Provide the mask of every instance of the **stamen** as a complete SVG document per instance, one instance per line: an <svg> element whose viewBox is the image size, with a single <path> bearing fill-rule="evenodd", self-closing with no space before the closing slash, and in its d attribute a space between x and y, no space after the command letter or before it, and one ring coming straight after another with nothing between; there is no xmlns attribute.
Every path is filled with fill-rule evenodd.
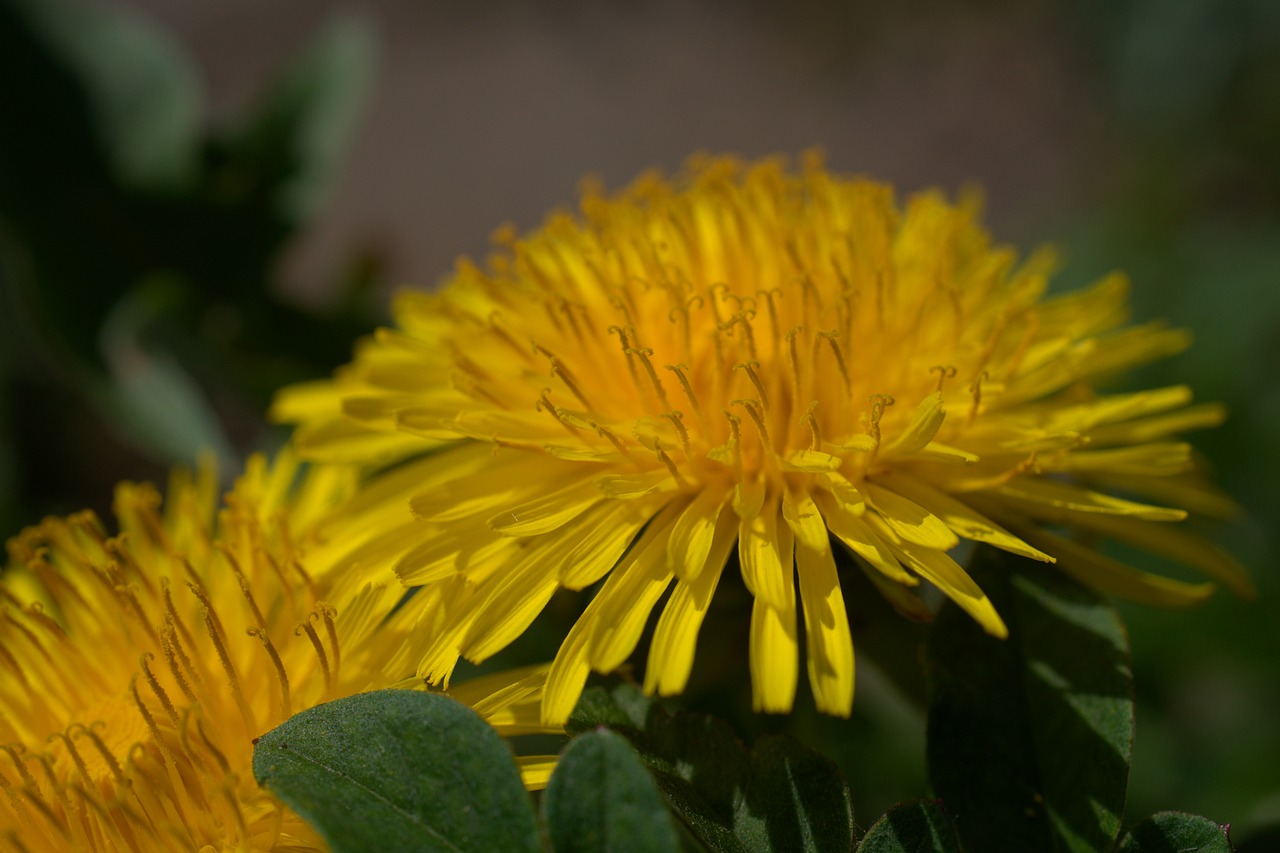
<svg viewBox="0 0 1280 853"><path fill-rule="evenodd" d="M667 363L664 368L676 374L680 385L703 429L709 437L710 433L709 426L700 407L697 397L685 373L689 368L684 364L673 365Z"/></svg>
<svg viewBox="0 0 1280 853"><path fill-rule="evenodd" d="M847 396L851 391L851 378L847 368L842 350L837 339L839 335L838 331L818 331L817 339L826 340L832 349L842 380ZM817 343L815 339L815 348Z"/></svg>
<svg viewBox="0 0 1280 853"><path fill-rule="evenodd" d="M709 286L708 291L710 298L709 303L712 310L715 323L717 327L723 324L724 320L720 313L718 291L723 290L727 295L731 290L728 284L723 282L718 282Z"/></svg>
<svg viewBox="0 0 1280 853"><path fill-rule="evenodd" d="M652 348L639 348L629 347L626 351L629 356L634 355L639 358L647 373L662 407L668 407L669 403L664 389L649 358L653 353Z"/></svg>
<svg viewBox="0 0 1280 853"><path fill-rule="evenodd" d="M43 771L46 782L65 814L70 814L72 806L65 792L65 786L61 785L53 769L53 757L46 753L36 753L34 757Z"/></svg>
<svg viewBox="0 0 1280 853"><path fill-rule="evenodd" d="M164 740L154 718L141 699L137 689L137 675L130 677L129 690L137 709L142 717L156 744L164 756L167 762L172 762L173 758L168 746Z"/></svg>
<svg viewBox="0 0 1280 853"><path fill-rule="evenodd" d="M989 379L989 373L984 369L970 385L969 389L973 397L972 403L967 416L966 425L971 424L977 416L981 402L981 388L982 382Z"/></svg>
<svg viewBox="0 0 1280 853"><path fill-rule="evenodd" d="M529 356L527 349L519 344L499 323L502 315L500 311L495 310L489 313L487 324L490 331L513 351L519 355L522 360L529 361Z"/></svg>
<svg viewBox="0 0 1280 853"><path fill-rule="evenodd" d="M106 726L100 719L88 727L77 724L79 731L91 741L110 771L117 785L123 785L125 781L121 767L112 753L94 729L94 726ZM72 728L68 728L69 733Z"/></svg>
<svg viewBox="0 0 1280 853"><path fill-rule="evenodd" d="M294 630L295 636L301 636L304 632L308 638L318 657L325 684L325 697L331 696L333 691L332 676L329 667L328 657L317 633L311 623L320 619L319 614L311 610L307 615L307 619L299 623Z"/></svg>
<svg viewBox="0 0 1280 853"><path fill-rule="evenodd" d="M281 693L282 718L287 718L292 715L290 690L288 678L282 661L278 653L265 630L258 628L251 627L246 629L246 634L254 637L261 641L271 661L276 673Z"/></svg>
<svg viewBox="0 0 1280 853"><path fill-rule="evenodd" d="M341 654L341 650L334 621L338 613L336 609L322 601L316 601L316 607L325 622L326 632L332 654L333 666L333 676L335 683L339 683Z"/></svg>
<svg viewBox="0 0 1280 853"><path fill-rule="evenodd" d="M87 785L92 785L93 781L89 774L88 768L82 756L67 732L55 732L48 737L48 742L52 742L56 739L63 742L73 763L82 777Z"/></svg>
<svg viewBox="0 0 1280 853"><path fill-rule="evenodd" d="M240 565L229 546L222 542L218 542L215 547L221 552L228 562L239 583L240 589L254 616L256 625L264 629L267 623L252 593L249 582Z"/></svg>
<svg viewBox="0 0 1280 853"><path fill-rule="evenodd" d="M936 372L939 374L936 391L940 392L943 390L944 380L954 378L957 374L957 368L952 365L935 365L929 368L930 373Z"/></svg>
<svg viewBox="0 0 1280 853"><path fill-rule="evenodd" d="M191 665L179 646L171 617L167 613L165 627L162 633L162 649L171 673L177 683L185 698L190 702L195 702L196 698L179 665L178 655L182 655L183 661L189 670Z"/></svg>
<svg viewBox="0 0 1280 853"><path fill-rule="evenodd" d="M746 409L758 429L763 447L768 454L772 454L773 450L763 415L763 411L760 402L754 399L738 399L730 401L730 405L739 405Z"/></svg>
<svg viewBox="0 0 1280 853"><path fill-rule="evenodd" d="M760 363L756 360L752 360L747 362L735 364L732 370L744 370L755 389L765 412L769 412L769 401L762 383L756 369L760 367Z"/></svg>
<svg viewBox="0 0 1280 853"><path fill-rule="evenodd" d="M774 298L776 296L782 296L782 289L776 287L769 289L763 289L757 292L757 296L763 296L765 299L771 326L772 339L774 343L775 353L780 339L780 323Z"/></svg>
<svg viewBox="0 0 1280 853"><path fill-rule="evenodd" d="M157 697L172 723L176 727L181 723L176 709L151 670L150 662L156 658L152 652L144 652L140 657L140 663L143 675L153 692Z"/></svg>
<svg viewBox="0 0 1280 853"><path fill-rule="evenodd" d="M249 838L249 834L243 812L235 788L238 779L235 774L228 774L220 787L220 792L226 800L234 817L239 833L240 846L247 847L247 842Z"/></svg>
<svg viewBox="0 0 1280 853"><path fill-rule="evenodd" d="M662 417L669 419L676 430L684 452L687 458L690 453L690 445L688 433L682 422L683 416L682 411L674 410L669 412L663 413Z"/></svg>
<svg viewBox="0 0 1280 853"><path fill-rule="evenodd" d="M797 402L800 398L800 368L796 340L803 331L803 326L796 326L787 332L785 338L789 348L790 372L792 383L792 400Z"/></svg>
<svg viewBox="0 0 1280 853"><path fill-rule="evenodd" d="M166 576L161 578L161 585L167 616L167 621L181 633L181 640L188 645L194 645L194 638L187 628L184 622L179 616L173 601L170 579ZM190 670L189 661L184 660Z"/></svg>
<svg viewBox="0 0 1280 853"><path fill-rule="evenodd" d="M0 644L0 657L8 664L7 671L15 674L22 685L27 695L33 695L32 689L29 678L17 660L8 650L4 644Z"/></svg>
<svg viewBox="0 0 1280 853"><path fill-rule="evenodd" d="M606 333L618 335L623 353L626 357L626 363L634 385L638 392L643 393L638 373L635 364L635 354L632 344L634 330L630 325L623 327L616 325L609 325Z"/></svg>
<svg viewBox="0 0 1280 853"><path fill-rule="evenodd" d="M656 457L661 461L680 488L685 489L689 488L689 483L683 478L675 464L668 454L659 446L655 450Z"/></svg>
<svg viewBox="0 0 1280 853"><path fill-rule="evenodd" d="M880 422L886 408L895 404L895 399L892 395L884 394L873 394L868 398L872 405L870 428L870 433L877 448L881 441Z"/></svg>
<svg viewBox="0 0 1280 853"><path fill-rule="evenodd" d="M750 321L755 315L754 308L742 310L735 314L725 323L720 331L730 331L735 325L743 328L743 348L749 361L757 361L758 357L753 330ZM737 300L741 303L744 300Z"/></svg>
<svg viewBox="0 0 1280 853"><path fill-rule="evenodd" d="M227 775L231 773L231 768L228 760L225 755L217 746L208 735L204 728L202 720L199 715L195 715L194 722L194 728L197 735L204 746L213 757L221 769L223 774Z"/></svg>
<svg viewBox="0 0 1280 853"><path fill-rule="evenodd" d="M0 610L0 619L7 623L18 632L30 643L33 648L50 666L56 670L57 663L32 630L14 617L11 609L7 606L2 606Z"/></svg>
<svg viewBox="0 0 1280 853"><path fill-rule="evenodd" d="M594 408L582 392L576 380L565 365L558 358L552 357L551 362L551 374L560 378L587 411L594 411Z"/></svg>
<svg viewBox="0 0 1280 853"><path fill-rule="evenodd" d="M735 472L739 481L744 479L744 463L741 451L741 436L740 419L725 408L722 411L729 423L730 433L730 443L735 455Z"/></svg>
<svg viewBox="0 0 1280 853"><path fill-rule="evenodd" d="M29 786L38 794L41 790L38 784L25 765L25 760L22 756L26 753L26 747L20 743L0 744L0 749L9 755L22 781Z"/></svg>
<svg viewBox="0 0 1280 853"><path fill-rule="evenodd" d="M549 396L550 388L543 388L539 398L535 403L535 410L540 412L545 411L550 415L576 438L578 435L578 428L568 422L561 416L559 407L557 407L550 401Z"/></svg>
<svg viewBox="0 0 1280 853"><path fill-rule="evenodd" d="M611 442L616 449L625 456L630 457L631 453L629 449L617 435L605 427L593 421L590 422L597 434Z"/></svg>
<svg viewBox="0 0 1280 853"><path fill-rule="evenodd" d="M31 602L23 608L23 612L26 617L36 623L51 635L60 640L66 638L66 633L62 626L44 612L43 605L39 602Z"/></svg>
<svg viewBox="0 0 1280 853"><path fill-rule="evenodd" d="M821 431L817 420L814 414L814 411L818 405L818 401L815 400L810 403L802 421L809 426L812 436L810 446L810 450L820 450L822 446L823 442Z"/></svg>
<svg viewBox="0 0 1280 853"><path fill-rule="evenodd" d="M202 614L207 633L213 644L220 663L228 679L233 698L242 716L247 727L252 730L255 726L255 722L241 687L238 676L227 651L219 626L215 622L216 616L207 605L202 608Z"/></svg>

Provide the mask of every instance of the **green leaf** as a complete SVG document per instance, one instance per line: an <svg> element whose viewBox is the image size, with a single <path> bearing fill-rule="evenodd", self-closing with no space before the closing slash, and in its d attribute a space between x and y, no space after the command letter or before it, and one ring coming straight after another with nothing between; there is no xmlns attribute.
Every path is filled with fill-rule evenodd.
<svg viewBox="0 0 1280 853"><path fill-rule="evenodd" d="M684 714L670 716L633 686L624 684L607 691L595 687L585 693L568 725L571 733L606 724L629 740L649 768L670 805L698 841L712 849L726 851L851 850L853 841L853 813L847 786L836 764L787 737L762 737L748 754L726 724L704 715Z"/></svg>
<svg viewBox="0 0 1280 853"><path fill-rule="evenodd" d="M558 761L543 800L543 812L554 850L558 853L592 853L596 851L625 851L665 853L678 847L678 838L661 794L634 750L623 737L606 729L584 733L573 740Z"/></svg>
<svg viewBox="0 0 1280 853"><path fill-rule="evenodd" d="M897 805L884 815L870 828L857 848L857 853L960 853L960 847L952 821L939 801L916 800Z"/></svg>
<svg viewBox="0 0 1280 853"><path fill-rule="evenodd" d="M117 182L138 190L171 191L190 184L198 172L200 119L198 90L194 71L176 44L142 18L123 9L59 0L6 0L0 4L0 23L16 36L15 53L6 53L5 66L20 66L31 76L9 77L11 92L4 99L25 99L34 112L7 116L41 144L74 148L90 138L51 138L38 132L45 126L86 121ZM37 103L56 95L70 96L70 100ZM35 127L24 120L35 118Z"/></svg>
<svg viewBox="0 0 1280 853"><path fill-rule="evenodd" d="M209 400L197 382L167 353L149 348L142 342L147 328L173 310L171 303L179 299L182 291L163 278L142 282L125 295L105 318L100 332L101 346L108 373L106 380L90 380L90 390L97 404L122 437L157 460L187 464L202 452L212 451L220 462L233 465L234 453Z"/></svg>
<svg viewBox="0 0 1280 853"><path fill-rule="evenodd" d="M335 176L355 125L371 78L375 51L372 29L366 18L350 13L336 16L282 74L232 142L230 155L240 179L259 183L269 196L275 217L294 227L306 221L318 208Z"/></svg>
<svg viewBox="0 0 1280 853"><path fill-rule="evenodd" d="M1011 631L1008 640L992 639L953 603L943 607L929 638L925 652L932 687L928 723L927 761L932 787L948 808L966 850L1095 851L1109 849L1119 829L1132 748L1134 717L1127 640L1120 619L1110 606L1051 567L982 547L976 554L969 571L990 597Z"/></svg>
<svg viewBox="0 0 1280 853"><path fill-rule="evenodd" d="M308 821L323 835L336 853L397 850L448 851L537 851L541 849L536 819L508 747L498 735L472 711L448 696L407 690L384 690L352 696L305 710L259 739L254 752L254 773L257 780Z"/></svg>
<svg viewBox="0 0 1280 853"><path fill-rule="evenodd" d="M1227 828L1206 818L1179 812L1170 811L1155 814L1140 822L1132 828L1117 849L1117 853L1233 853Z"/></svg>

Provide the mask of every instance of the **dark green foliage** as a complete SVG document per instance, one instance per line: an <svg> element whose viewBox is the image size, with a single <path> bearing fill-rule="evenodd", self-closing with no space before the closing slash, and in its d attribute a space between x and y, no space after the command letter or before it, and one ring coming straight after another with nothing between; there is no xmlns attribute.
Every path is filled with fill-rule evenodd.
<svg viewBox="0 0 1280 853"><path fill-rule="evenodd" d="M895 806L871 827L857 848L857 853L960 853L960 848L952 821L939 801L916 800Z"/></svg>
<svg viewBox="0 0 1280 853"><path fill-rule="evenodd" d="M606 724L629 739L653 774L671 806L701 843L716 851L778 851L793 850L846 851L852 848L853 815L847 788L839 769L829 760L786 737L762 737L748 753L725 724L705 715L685 714L671 716L629 684L606 691L597 687L586 692L569 724L571 733Z"/></svg>
<svg viewBox="0 0 1280 853"><path fill-rule="evenodd" d="M1228 833L1228 828L1202 817L1171 811L1156 814L1135 825L1117 849L1117 853L1233 853Z"/></svg>
<svg viewBox="0 0 1280 853"><path fill-rule="evenodd" d="M1007 641L989 637L956 606L945 605L928 640L927 659L932 686L927 755L932 786L951 814L966 850L1096 851L1108 849L1120 828L1134 728L1131 678L1125 632L1114 609L1052 567L981 548L970 566L970 572L990 597L1011 631Z"/></svg>
<svg viewBox="0 0 1280 853"><path fill-rule="evenodd" d="M560 758L543 800L543 814L553 849L558 853L647 853L663 853L676 849L679 842L665 803L652 778L626 740L606 728L582 734L571 742Z"/></svg>
<svg viewBox="0 0 1280 853"><path fill-rule="evenodd" d="M384 690L345 698L303 711L258 740L254 754L254 772L257 780L315 826L338 853L397 850L446 851L539 851L539 835L534 815L508 747L492 728L462 704L442 695L403 690Z"/></svg>

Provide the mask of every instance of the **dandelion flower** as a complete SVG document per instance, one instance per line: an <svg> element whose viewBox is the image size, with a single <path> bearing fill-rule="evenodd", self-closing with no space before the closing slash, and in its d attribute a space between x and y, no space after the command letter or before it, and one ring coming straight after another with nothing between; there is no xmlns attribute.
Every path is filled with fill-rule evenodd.
<svg viewBox="0 0 1280 853"><path fill-rule="evenodd" d="M810 686L822 711L847 716L854 691L854 651L833 548L845 548L894 606L912 619L930 618L917 590L927 580L996 637L1007 634L998 612L949 552L964 538L1058 566L1101 590L1157 604L1198 602L1212 586L1139 573L1071 537L1070 530L1098 534L1168 554L1245 593L1249 583L1234 561L1170 522L1225 504L1216 492L1187 479L1193 456L1176 433L1220 422L1220 405L1191 406L1186 386L1103 396L1092 389L1097 378L1183 350L1189 335L1157 324L1125 327L1126 281L1114 274L1082 292L1046 298L1051 258L1042 252L1021 263L982 230L976 203L926 191L899 206L889 186L831 175L813 158L796 174L775 160L751 166L720 158L698 160L675 182L648 175L614 198L587 186L578 217L560 213L524 239L501 230L485 270L463 260L439 293L403 292L395 304L396 326L358 344L354 362L328 381L288 388L276 401L275 417L298 424L294 442L305 454L382 464L435 450L393 474L418 521L399 532L410 545L395 567L405 585L426 585L416 605L435 609L438 630L419 666L424 677L445 681L461 656L481 661L518 637L557 590L602 585L564 641L549 676L543 712L549 722L566 719L590 670L610 671L627 660L661 599L644 681L648 691L675 695L688 682L699 630L732 555L755 601L749 643L755 707L773 713L791 709L799 675L802 630Z"/></svg>
<svg viewBox="0 0 1280 853"><path fill-rule="evenodd" d="M397 584L363 582L318 558L329 536L347 539L360 512L333 515L354 484L350 472L329 466L300 477L297 463L285 457L269 467L258 457L219 510L212 473L177 478L165 503L150 485L121 484L114 498L120 533L111 537L91 513L48 519L9 540L10 563L0 584L0 839L20 850L322 850L325 845L304 822L256 784L252 772L252 741L303 708L352 693L394 685L389 673L413 671L403 646L412 628L387 615L403 592ZM537 729L541 671L473 686L463 685L464 695L507 734ZM532 782L546 775L546 761L532 760L528 769Z"/></svg>

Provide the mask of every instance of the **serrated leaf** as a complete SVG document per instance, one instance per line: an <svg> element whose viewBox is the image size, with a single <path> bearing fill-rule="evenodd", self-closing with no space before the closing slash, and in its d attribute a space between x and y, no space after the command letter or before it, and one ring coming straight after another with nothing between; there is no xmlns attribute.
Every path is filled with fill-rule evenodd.
<svg viewBox="0 0 1280 853"><path fill-rule="evenodd" d="M1158 812L1135 825L1117 848L1117 853L1232 853L1233 849L1229 839L1228 828L1206 818L1179 812Z"/></svg>
<svg viewBox="0 0 1280 853"><path fill-rule="evenodd" d="M541 847L535 816L508 747L490 726L468 708L445 695L406 690L383 690L344 698L303 711L258 740L253 763L255 778L314 826L337 853L398 850L445 851L540 851Z"/></svg>
<svg viewBox="0 0 1280 853"><path fill-rule="evenodd" d="M543 799L543 813L555 853L600 853L615 851L665 853L678 848L679 840L664 801L653 780L634 750L623 737L607 729L600 729L576 737L560 757Z"/></svg>
<svg viewBox="0 0 1280 853"><path fill-rule="evenodd" d="M916 800L899 804L891 809L870 828L857 848L857 853L961 853L954 826L940 801Z"/></svg>
<svg viewBox="0 0 1280 853"><path fill-rule="evenodd" d="M630 741L652 773L670 806L699 842L717 851L851 850L853 840L853 813L847 786L836 764L787 737L763 737L748 754L726 724L705 715L687 714L669 715L632 685L620 685L608 691L595 687L585 693L568 725L571 733L606 724Z"/></svg>
<svg viewBox="0 0 1280 853"><path fill-rule="evenodd" d="M1110 848L1119 829L1132 748L1134 721L1127 638L1113 608L1053 568L982 547L976 555L969 572L990 597L1011 631L1007 641L991 638L956 606L944 606L927 641L926 656L931 682L927 756L931 785L951 813L964 848L971 850L1097 851Z"/></svg>

